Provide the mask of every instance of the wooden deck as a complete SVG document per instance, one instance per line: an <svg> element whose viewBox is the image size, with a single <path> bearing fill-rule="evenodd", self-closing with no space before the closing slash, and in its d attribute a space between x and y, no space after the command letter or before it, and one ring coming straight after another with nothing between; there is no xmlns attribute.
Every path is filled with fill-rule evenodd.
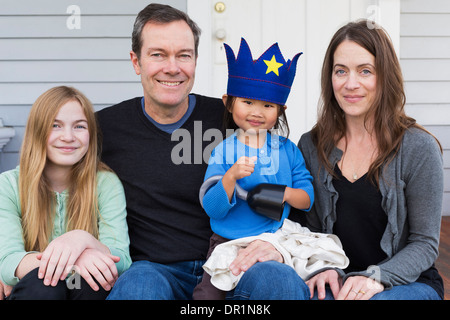
<svg viewBox="0 0 450 320"><path fill-rule="evenodd" d="M439 251L439 256L436 262L436 266L438 270L444 281L445 296L445 300L450 300L450 216L446 216L442 218L441 233Z"/></svg>

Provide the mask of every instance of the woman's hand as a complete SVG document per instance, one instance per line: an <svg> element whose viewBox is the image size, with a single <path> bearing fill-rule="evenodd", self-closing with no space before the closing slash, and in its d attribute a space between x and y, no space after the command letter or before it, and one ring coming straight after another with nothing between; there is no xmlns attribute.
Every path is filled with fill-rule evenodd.
<svg viewBox="0 0 450 320"><path fill-rule="evenodd" d="M0 283L0 300L4 300L4 298L8 297L10 294L12 290L12 287L8 285L5 285L1 280Z"/></svg>
<svg viewBox="0 0 450 320"><path fill-rule="evenodd" d="M354 276L347 278L343 286L341 286L342 279L335 270L330 269L320 273L310 279L306 283L310 289L310 298L314 297L314 291L317 287L318 297L319 300L323 300L326 294L325 285L329 285L335 300L369 300L374 294L384 291L384 286L372 279L364 276Z"/></svg>
<svg viewBox="0 0 450 320"><path fill-rule="evenodd" d="M342 279L336 271L332 269L329 269L318 274L313 277L306 282L310 290L310 297L311 299L314 295L315 288L317 288L318 298L319 300L323 300L326 295L325 285L328 284L330 288L335 299L337 299L340 292Z"/></svg>
<svg viewBox="0 0 450 320"><path fill-rule="evenodd" d="M38 254L36 258L40 260L38 275L38 279L44 279L44 285L49 285L56 286L59 280L64 280L77 260L86 248L88 248L93 241L97 241L92 235L85 231L79 230L73 230L62 235L53 240L42 253Z"/></svg>
<svg viewBox="0 0 450 320"><path fill-rule="evenodd" d="M83 252L75 263L76 271L78 273L82 276L94 291L98 291L99 287L93 278L101 285L104 290L110 291L118 277L118 272L115 263L119 262L120 258L110 254L106 254L96 249L85 249Z"/></svg>
<svg viewBox="0 0 450 320"><path fill-rule="evenodd" d="M384 286L378 282L370 278L363 276L352 276L346 280L337 297L337 300L368 300L373 297L377 293L384 291Z"/></svg>
<svg viewBox="0 0 450 320"><path fill-rule="evenodd" d="M268 242L260 240L254 240L250 245L243 249L240 249L237 256L230 266L230 269L234 275L238 275L242 272L246 271L257 262L271 261L272 260L282 263L283 259L282 255L277 251L273 245Z"/></svg>

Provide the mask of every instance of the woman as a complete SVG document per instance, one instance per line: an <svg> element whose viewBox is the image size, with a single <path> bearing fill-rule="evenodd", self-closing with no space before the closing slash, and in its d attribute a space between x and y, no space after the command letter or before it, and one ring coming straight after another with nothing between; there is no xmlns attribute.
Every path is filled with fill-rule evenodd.
<svg viewBox="0 0 450 320"><path fill-rule="evenodd" d="M387 34L381 27L363 20L350 23L339 29L332 39L325 56L322 72L321 107L316 125L300 139L299 144L308 168L313 176L316 199L313 209L305 216L307 226L316 231L336 234L342 241L343 247L350 260L350 266L343 272L339 270L324 270L307 281L312 297L317 289L318 299L443 299L443 284L434 263L438 255L443 188L442 148L437 140L404 112L405 96L402 76L398 59Z"/></svg>
<svg viewBox="0 0 450 320"><path fill-rule="evenodd" d="M50 89L41 95L32 106L27 124L20 157L20 165L15 169L0 174L0 279L7 294L10 286L14 286L9 299L104 299L120 274L129 267L131 261L128 247L129 243L126 220L125 197L120 181L99 159L96 122L92 105L82 93L73 88L63 86Z"/></svg>

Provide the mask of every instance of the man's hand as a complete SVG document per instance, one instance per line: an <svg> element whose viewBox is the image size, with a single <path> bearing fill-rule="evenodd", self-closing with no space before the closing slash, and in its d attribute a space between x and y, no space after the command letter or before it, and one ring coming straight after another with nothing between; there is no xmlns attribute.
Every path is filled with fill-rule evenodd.
<svg viewBox="0 0 450 320"><path fill-rule="evenodd" d="M238 255L235 259L230 266L230 269L234 275L238 275L242 272L246 271L257 262L274 261L283 262L283 258L281 254L277 251L273 245L268 242L260 240L255 240L247 247L243 249L239 250Z"/></svg>
<svg viewBox="0 0 450 320"><path fill-rule="evenodd" d="M335 299L337 298L341 288L341 282L342 280L339 275L335 270L330 269L322 272L316 275L307 281L306 282L310 290L310 297L311 299L314 295L315 288L317 288L318 296L318 300L323 300L326 295L325 285L328 284L330 288Z"/></svg>

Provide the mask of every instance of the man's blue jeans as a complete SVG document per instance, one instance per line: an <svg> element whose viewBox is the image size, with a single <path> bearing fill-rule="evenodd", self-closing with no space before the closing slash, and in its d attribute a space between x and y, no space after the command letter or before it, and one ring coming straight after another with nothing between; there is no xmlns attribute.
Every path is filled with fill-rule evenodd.
<svg viewBox="0 0 450 320"><path fill-rule="evenodd" d="M205 261L191 261L168 264L160 264L147 261L138 261L133 263L129 269L120 276L109 296L108 300L187 300L192 299L192 293L195 287L201 280L203 273L202 266ZM270 261L257 263L248 270L241 279L237 287L227 295L227 299L238 300L268 300L272 299L287 300L304 300L309 299L309 290L305 283L296 273L292 267L276 262Z"/></svg>

